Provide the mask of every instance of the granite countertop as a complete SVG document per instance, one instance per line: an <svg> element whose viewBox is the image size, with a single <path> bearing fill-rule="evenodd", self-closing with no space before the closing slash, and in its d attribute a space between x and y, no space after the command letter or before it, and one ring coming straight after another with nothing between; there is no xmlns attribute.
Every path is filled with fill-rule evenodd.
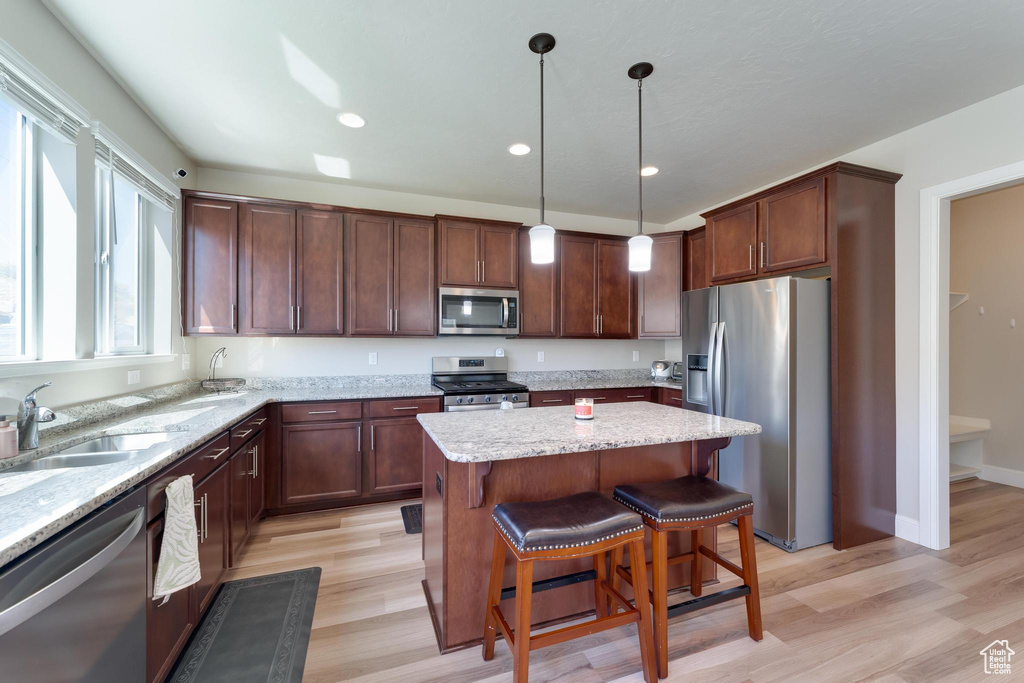
<svg viewBox="0 0 1024 683"><path fill-rule="evenodd" d="M575 421L573 406L566 406L504 410L421 414L416 417L449 461L466 463L513 459L579 452L603 450L757 434L762 430L757 424L646 402L595 404L593 421Z"/></svg>
<svg viewBox="0 0 1024 683"><path fill-rule="evenodd" d="M242 390L237 393L211 394L199 391L196 384L190 393L153 404L141 403L117 416L87 423L83 426L65 425L61 428L40 431L40 448L0 462L0 567L165 467L266 404L274 402L392 398L441 395L440 391L428 383L373 383L349 385L333 385L296 382L294 386L269 386ZM13 467L102 435L150 432L155 431L181 432L179 436L153 447L130 461L99 466L20 472L7 471ZM125 406L134 403L124 396Z"/></svg>
<svg viewBox="0 0 1024 683"><path fill-rule="evenodd" d="M627 377L607 378L559 379L532 381L525 382L530 391L571 391L602 389L652 387L682 390L682 384L671 380L661 379L653 379L649 377L639 379Z"/></svg>

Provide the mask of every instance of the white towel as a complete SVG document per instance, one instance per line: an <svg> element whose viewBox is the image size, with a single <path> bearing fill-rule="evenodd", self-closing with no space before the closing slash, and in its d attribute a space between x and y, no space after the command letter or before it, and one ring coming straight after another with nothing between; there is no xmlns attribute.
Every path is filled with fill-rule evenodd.
<svg viewBox="0 0 1024 683"><path fill-rule="evenodd" d="M166 504L163 534L160 553L153 591L153 600L163 598L164 604L171 594L198 582L201 576L198 552L198 537L194 508L192 475L185 475L171 482L165 489Z"/></svg>

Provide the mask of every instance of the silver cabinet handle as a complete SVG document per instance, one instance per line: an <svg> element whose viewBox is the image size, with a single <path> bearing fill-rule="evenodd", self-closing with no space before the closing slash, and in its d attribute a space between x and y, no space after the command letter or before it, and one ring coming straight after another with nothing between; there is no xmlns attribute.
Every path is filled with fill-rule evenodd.
<svg viewBox="0 0 1024 683"><path fill-rule="evenodd" d="M396 307L394 310L394 327L393 331L398 333L399 329L399 311Z"/></svg>
<svg viewBox="0 0 1024 683"><path fill-rule="evenodd" d="M239 438L243 438L249 434L253 431L252 429L248 429L243 431L242 432L233 434L232 436Z"/></svg>
<svg viewBox="0 0 1024 683"><path fill-rule="evenodd" d="M375 452L375 425L371 425L371 432L370 436L371 436L370 450Z"/></svg>
<svg viewBox="0 0 1024 683"><path fill-rule="evenodd" d="M564 402L564 399L542 399L542 403L559 403Z"/></svg>
<svg viewBox="0 0 1024 683"><path fill-rule="evenodd" d="M296 326L297 330L302 330L302 320L301 315L302 311L302 307L300 304L297 308L297 321Z"/></svg>
<svg viewBox="0 0 1024 683"><path fill-rule="evenodd" d="M208 494L204 493L198 502L194 503L195 506L200 508L198 536L200 544L208 538L208 518L207 514L208 504Z"/></svg>
<svg viewBox="0 0 1024 683"><path fill-rule="evenodd" d="M199 519L197 525L198 527L197 532L198 540L201 544L203 540L203 498L201 497L198 502L193 503L195 507L199 508Z"/></svg>
<svg viewBox="0 0 1024 683"><path fill-rule="evenodd" d="M643 398L646 396L642 395L627 395L626 398Z"/></svg>
<svg viewBox="0 0 1024 683"><path fill-rule="evenodd" d="M361 424L357 426L357 451L361 451Z"/></svg>
<svg viewBox="0 0 1024 683"><path fill-rule="evenodd" d="M419 409L419 406L407 406L403 407L394 407L393 410L396 411L411 410L415 410Z"/></svg>
<svg viewBox="0 0 1024 683"><path fill-rule="evenodd" d="M233 303L231 306L231 326L232 330L237 330L237 305Z"/></svg>
<svg viewBox="0 0 1024 683"><path fill-rule="evenodd" d="M392 331L393 309L389 308L387 316L387 331L390 332Z"/></svg>
<svg viewBox="0 0 1024 683"><path fill-rule="evenodd" d="M606 397L592 397L592 399L590 400L597 401L602 400L606 400Z"/></svg>
<svg viewBox="0 0 1024 683"><path fill-rule="evenodd" d="M481 282L485 282L486 281L485 268L486 263L485 261L481 261Z"/></svg>
<svg viewBox="0 0 1024 683"><path fill-rule="evenodd" d="M254 445L248 452L252 457L252 470L248 473L252 478L256 478L258 476L257 451L257 447Z"/></svg>
<svg viewBox="0 0 1024 683"><path fill-rule="evenodd" d="M230 449L228 448L222 448L213 453L202 456L205 459L209 459L216 460L226 452Z"/></svg>
<svg viewBox="0 0 1024 683"><path fill-rule="evenodd" d="M0 636L24 623L76 589L107 566L124 551L145 526L145 508L139 509L125 528L109 543L73 569L45 586L38 589L23 599L0 612Z"/></svg>
<svg viewBox="0 0 1024 683"><path fill-rule="evenodd" d="M335 414L339 411L335 410L319 410L317 411L308 411L308 415L329 414Z"/></svg>
<svg viewBox="0 0 1024 683"><path fill-rule="evenodd" d="M294 331L295 327L295 305L290 306L289 319L289 329Z"/></svg>
<svg viewBox="0 0 1024 683"><path fill-rule="evenodd" d="M258 418L251 421L250 424L254 424L258 426L263 424L267 419L268 418Z"/></svg>
<svg viewBox="0 0 1024 683"><path fill-rule="evenodd" d="M209 509L208 500L208 494L204 493L202 498L203 502L202 514L203 520L203 526L204 542L208 537L208 507Z"/></svg>
<svg viewBox="0 0 1024 683"><path fill-rule="evenodd" d="M753 244L749 244L748 261L748 269L753 269Z"/></svg>
<svg viewBox="0 0 1024 683"><path fill-rule="evenodd" d="M760 267L763 269L765 266L765 242L761 240L760 245Z"/></svg>
<svg viewBox="0 0 1024 683"><path fill-rule="evenodd" d="M259 477L259 459L258 457L259 453L257 444L254 448L254 467L255 473L254 477L257 478Z"/></svg>
<svg viewBox="0 0 1024 683"><path fill-rule="evenodd" d="M682 398L680 397L669 397L669 400L674 401L682 402Z"/></svg>

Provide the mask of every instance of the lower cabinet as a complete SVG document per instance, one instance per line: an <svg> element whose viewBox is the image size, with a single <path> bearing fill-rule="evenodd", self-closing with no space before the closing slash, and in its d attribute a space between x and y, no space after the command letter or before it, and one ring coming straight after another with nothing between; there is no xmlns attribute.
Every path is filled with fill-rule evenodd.
<svg viewBox="0 0 1024 683"><path fill-rule="evenodd" d="M281 453L281 499L283 504L290 505L337 500L358 496L362 493L361 452L362 430L360 422L326 422L288 425L282 426Z"/></svg>
<svg viewBox="0 0 1024 683"><path fill-rule="evenodd" d="M261 433L251 443L251 448L247 449L246 456L251 458L251 469L249 483L249 494L248 503L249 525L250 530L262 517L266 508L265 446L266 442L265 434Z"/></svg>
<svg viewBox="0 0 1024 683"><path fill-rule="evenodd" d="M252 447L244 446L231 457L228 465L230 481L230 505L228 514L229 522L229 566L236 566L238 556L248 537L250 526L249 506L251 470L251 456L248 451Z"/></svg>
<svg viewBox="0 0 1024 683"><path fill-rule="evenodd" d="M683 401L682 390L665 388L657 388L657 402L663 405L682 407Z"/></svg>
<svg viewBox="0 0 1024 683"><path fill-rule="evenodd" d="M640 401L652 401L652 387L645 387L643 388L581 390L575 392L575 398L591 398L595 404L604 403L633 402Z"/></svg>
<svg viewBox="0 0 1024 683"><path fill-rule="evenodd" d="M529 393L529 407L549 407L563 405L570 405L574 403L573 391L539 391Z"/></svg>
<svg viewBox="0 0 1024 683"><path fill-rule="evenodd" d="M163 535L163 516L149 524L147 531L147 567L148 571L146 613L146 662L146 680L151 683L162 681L166 678L180 651L184 646L197 620L195 605L195 587L190 587L172 594L165 603L153 600L153 591Z"/></svg>
<svg viewBox="0 0 1024 683"><path fill-rule="evenodd" d="M422 457L423 431L415 417L374 420L366 423L369 431L369 438L366 453L366 469L368 476L369 494L387 494L407 491L416 493L422 486Z"/></svg>
<svg viewBox="0 0 1024 683"><path fill-rule="evenodd" d="M200 536L198 552L202 579L195 585L199 612L203 612L215 594L223 574L228 565L229 465L223 464L194 489L194 498L197 503L195 509Z"/></svg>

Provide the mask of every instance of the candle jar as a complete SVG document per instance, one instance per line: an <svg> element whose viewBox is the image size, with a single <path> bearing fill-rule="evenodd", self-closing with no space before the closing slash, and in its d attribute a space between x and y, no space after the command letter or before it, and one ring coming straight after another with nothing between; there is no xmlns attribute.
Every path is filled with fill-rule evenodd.
<svg viewBox="0 0 1024 683"><path fill-rule="evenodd" d="M575 400L575 419L580 420L592 420L594 416L593 413L593 399L587 398L581 398Z"/></svg>

